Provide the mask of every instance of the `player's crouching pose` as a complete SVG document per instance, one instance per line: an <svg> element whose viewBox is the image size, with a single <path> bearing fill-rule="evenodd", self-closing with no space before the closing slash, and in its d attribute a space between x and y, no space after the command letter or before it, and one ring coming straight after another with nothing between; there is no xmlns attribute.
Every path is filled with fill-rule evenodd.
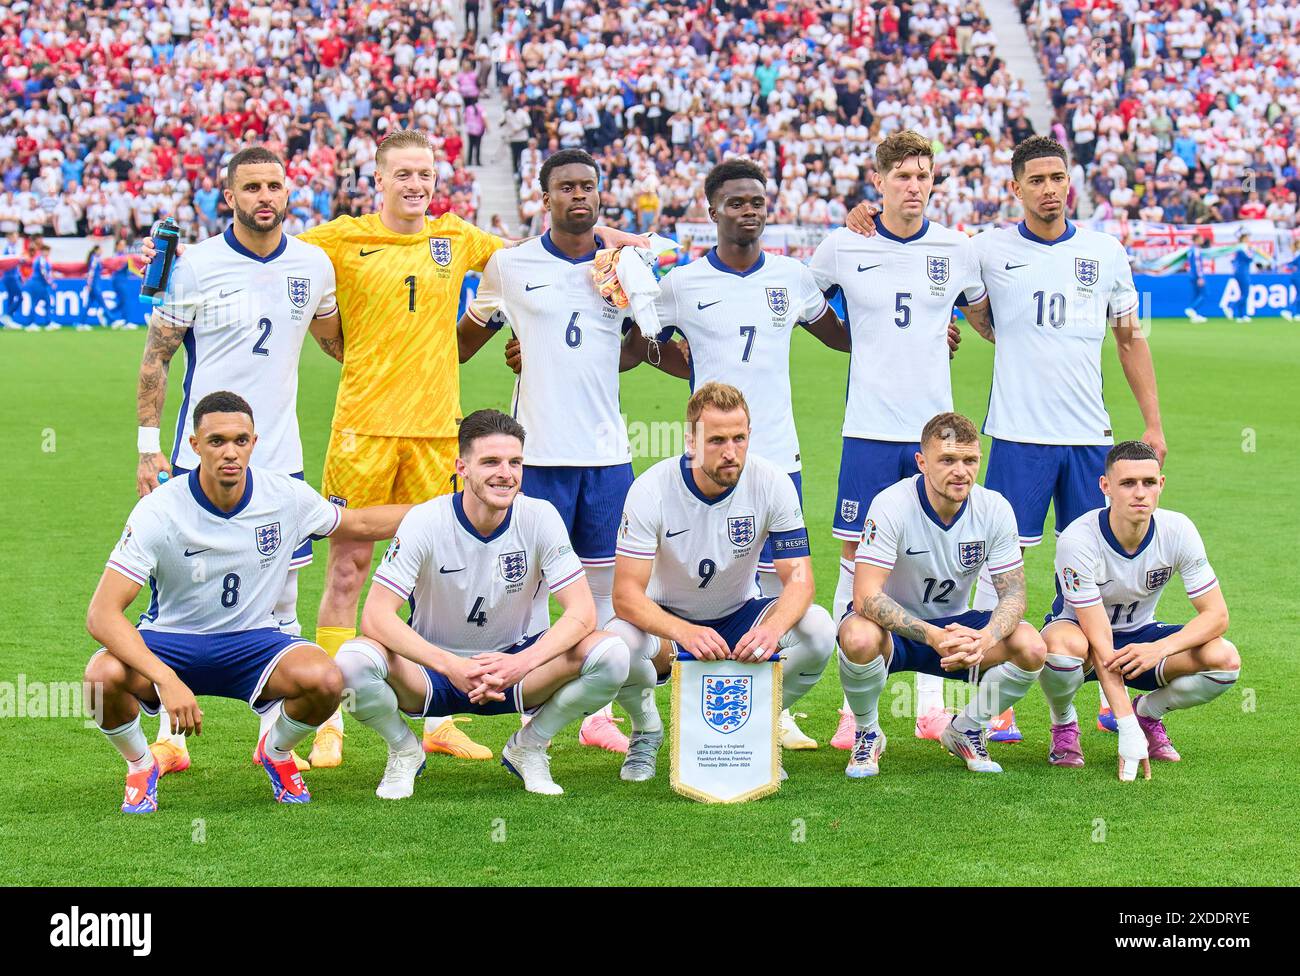
<svg viewBox="0 0 1300 976"><path fill-rule="evenodd" d="M92 598L87 617L87 630L104 645L88 663L84 679L103 693L100 728L129 764L123 813L155 812L160 771L139 721L140 707L151 713L164 704L177 732L200 734L203 720L195 695L211 695L246 700L260 714L282 701L281 712L260 740L255 754L270 779L277 802L306 803L311 799L289 752L337 707L344 683L338 670L320 646L278 630L275 608L289 573L293 554L306 539L330 536L372 541L390 538L410 506L386 506L346 510L329 503L306 484L285 474L247 466L257 439L248 402L231 392L210 392L195 406L190 444L198 457L198 468L153 490L138 501ZM145 583L154 596L137 629L124 614Z"/></svg>
<svg viewBox="0 0 1300 976"><path fill-rule="evenodd" d="M1044 665L1045 647L1036 630L1024 620L1026 588L1015 520L1011 507L1001 495L976 484L981 454L978 433L969 419L951 412L934 416L923 429L916 463L921 473L879 492L870 506L857 552L852 605L839 629L841 681L856 721L855 741L846 773L851 779L877 775L886 740L878 721L878 702L889 672L917 671L945 677L967 672L980 674L978 694L944 729L939 741L975 772L1002 772L986 749L989 721L1026 695ZM992 611L966 610L979 570L987 561L999 601Z"/></svg>
<svg viewBox="0 0 1300 976"><path fill-rule="evenodd" d="M415 507L404 521L377 571L362 614L362 636L344 643L336 659L347 686L355 692L354 717L385 739L390 755L376 795L391 800L410 796L424 764L424 752L404 716L531 713L531 721L515 732L502 750L502 764L521 778L528 792L556 795L564 791L551 779L547 746L559 730L610 703L628 677L628 648L621 639L596 630L595 606L585 575L556 509L549 502L520 495L525 431L515 419L494 410L478 410L460 425L456 473L465 486L463 493L438 497ZM534 596L544 583L564 610L551 629L528 635ZM410 600L413 609L409 622L398 615Z"/></svg>
<svg viewBox="0 0 1300 976"><path fill-rule="evenodd" d="M834 643L834 624L825 608L812 604L814 588L807 536L798 495L786 471L757 456L747 456L751 419L743 394L733 386L711 381L697 389L687 404L686 455L661 461L637 478L628 493L616 554L614 608L619 617L608 626L632 649L628 681L616 699L631 717L632 735L620 778L634 782L653 778L664 729L653 697L656 679L668 671L678 648L702 660L767 661L778 649L783 663L783 710L815 686L829 659ZM769 538L782 591L778 598L761 598L755 576L762 549Z"/></svg>
<svg viewBox="0 0 1300 976"><path fill-rule="evenodd" d="M1097 680L1099 663L1117 686L1109 697L1120 727L1120 778L1133 779L1140 763L1150 777L1148 759L1179 761L1161 720L1168 711L1204 704L1224 693L1239 677L1240 658L1234 645L1223 637L1228 625L1228 609L1198 532L1188 517L1166 509L1155 515L1165 480L1155 451L1142 441L1126 441L1111 448L1100 484L1111 505L1081 515L1059 536L1055 558L1059 595L1042 633L1048 651L1041 682L1052 715L1052 746L1048 761L1057 766L1083 766L1073 697L1085 680ZM1185 626L1156 622L1155 609L1163 589L1176 571L1197 613ZM1119 681L1144 692L1129 707Z"/></svg>

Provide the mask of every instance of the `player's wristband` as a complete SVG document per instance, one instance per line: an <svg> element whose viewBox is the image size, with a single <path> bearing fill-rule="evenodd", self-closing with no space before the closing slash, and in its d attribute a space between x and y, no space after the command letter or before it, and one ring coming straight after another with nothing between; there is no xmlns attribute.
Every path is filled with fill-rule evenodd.
<svg viewBox="0 0 1300 976"><path fill-rule="evenodd" d="M160 428L139 426L137 436L137 445L139 454L150 454L161 453L160 434Z"/></svg>

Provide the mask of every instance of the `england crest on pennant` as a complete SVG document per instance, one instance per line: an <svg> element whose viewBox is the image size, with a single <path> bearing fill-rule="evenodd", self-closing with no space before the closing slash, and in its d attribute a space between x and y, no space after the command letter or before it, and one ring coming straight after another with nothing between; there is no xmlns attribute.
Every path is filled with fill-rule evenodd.
<svg viewBox="0 0 1300 976"><path fill-rule="evenodd" d="M727 521L729 538L733 545L740 547L748 546L755 539L755 516L744 516L742 517L729 517Z"/></svg>
<svg viewBox="0 0 1300 976"><path fill-rule="evenodd" d="M440 267L446 267L451 263L452 255L452 245L449 238L441 237L431 237L429 243L432 258Z"/></svg>
<svg viewBox="0 0 1300 976"><path fill-rule="evenodd" d="M281 540L280 522L274 522L255 527L255 536L257 548L261 555L269 556L275 553L280 546Z"/></svg>
<svg viewBox="0 0 1300 976"><path fill-rule="evenodd" d="M927 256L927 273L930 280L937 285L943 285L947 283L949 278L949 257Z"/></svg>
<svg viewBox="0 0 1300 976"><path fill-rule="evenodd" d="M790 306L788 293L788 289L784 287L769 287L765 289L768 304L771 310L777 315L783 315L787 313Z"/></svg>
<svg viewBox="0 0 1300 976"><path fill-rule="evenodd" d="M499 555L499 565L502 576L506 582L515 583L523 579L527 573L527 559L525 551L516 551Z"/></svg>
<svg viewBox="0 0 1300 976"><path fill-rule="evenodd" d="M961 567L969 569L979 566L984 561L985 551L985 541L980 541L959 543L959 560Z"/></svg>
<svg viewBox="0 0 1300 976"><path fill-rule="evenodd" d="M1172 567L1164 567L1154 570L1148 571L1146 575L1146 588L1152 591L1156 590L1167 584L1172 574Z"/></svg>
<svg viewBox="0 0 1300 976"><path fill-rule="evenodd" d="M1077 280L1083 285L1090 287L1097 284L1099 277L1099 262L1093 259L1075 258L1075 272Z"/></svg>
<svg viewBox="0 0 1300 976"><path fill-rule="evenodd" d="M731 733L744 726L752 711L752 675L727 675L723 676L705 675L702 684L702 709L705 722L711 729L726 734Z"/></svg>
<svg viewBox="0 0 1300 976"><path fill-rule="evenodd" d="M288 297L295 308L303 308L307 305L310 298L310 282L308 278L298 277L287 277Z"/></svg>

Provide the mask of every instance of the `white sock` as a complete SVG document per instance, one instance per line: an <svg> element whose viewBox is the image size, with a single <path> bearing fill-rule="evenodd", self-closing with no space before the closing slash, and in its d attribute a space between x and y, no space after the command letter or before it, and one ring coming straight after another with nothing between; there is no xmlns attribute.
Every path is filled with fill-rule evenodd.
<svg viewBox="0 0 1300 976"><path fill-rule="evenodd" d="M127 763L128 771L132 773L151 768L154 762L147 738L142 728L139 713L131 721L113 729L101 729L106 738L119 752Z"/></svg>
<svg viewBox="0 0 1300 976"><path fill-rule="evenodd" d="M283 706L282 700L278 700L269 708L265 711L259 714L259 723L258 742L267 734L274 723Z"/></svg>
<svg viewBox="0 0 1300 976"><path fill-rule="evenodd" d="M166 742L183 749L187 748L185 737L172 731L172 725L170 717L165 707L160 703L158 712L159 724L159 729L156 741L161 743Z"/></svg>
<svg viewBox="0 0 1300 976"><path fill-rule="evenodd" d="M977 692L973 699L957 717L955 723L956 730L964 732L973 731L988 724L994 718L1023 698L1043 670L1027 672L1008 660L994 667L983 675Z"/></svg>
<svg viewBox="0 0 1300 976"><path fill-rule="evenodd" d="M281 707L265 738L264 751L268 757L278 762L287 760L292 750L309 734L315 730L313 726L293 719Z"/></svg>
<svg viewBox="0 0 1300 976"><path fill-rule="evenodd" d="M831 610L832 618L837 627L852 602L854 571L854 563L850 560L841 557L839 564L840 568Z"/></svg>
<svg viewBox="0 0 1300 976"><path fill-rule="evenodd" d="M1144 718L1160 719L1169 711L1188 708L1206 703L1223 694L1237 681L1240 673L1240 669L1207 671L1175 678L1165 686L1143 696L1138 703L1137 709Z"/></svg>
<svg viewBox="0 0 1300 976"><path fill-rule="evenodd" d="M278 628L283 632L296 636L301 636L302 629L297 617L298 569L290 569L274 609Z"/></svg>
<svg viewBox="0 0 1300 976"><path fill-rule="evenodd" d="M424 720L424 731L428 733L432 733L445 721L450 717L448 716L427 716Z"/></svg>
<svg viewBox="0 0 1300 976"><path fill-rule="evenodd" d="M655 686L660 674L655 670L654 659L659 653L659 638L635 627L626 621L615 618L603 628L620 639L628 648L628 679L613 698L632 720L632 732L659 732L663 730L663 721L659 716L659 707L655 700Z"/></svg>
<svg viewBox="0 0 1300 976"><path fill-rule="evenodd" d="M783 591L783 586L775 569L769 570L760 568L757 573L757 579L762 597L779 597Z"/></svg>
<svg viewBox="0 0 1300 976"><path fill-rule="evenodd" d="M596 628L601 629L615 616L612 603L614 565L589 565L584 563L584 568L596 610Z"/></svg>
<svg viewBox="0 0 1300 976"><path fill-rule="evenodd" d="M396 693L387 682L387 666L382 655L366 642L350 640L341 646L335 660L343 675L345 687L354 690L354 718L380 735L393 751L407 752L420 748L419 742L399 709Z"/></svg>
<svg viewBox="0 0 1300 976"><path fill-rule="evenodd" d="M923 716L933 709L944 709L944 679L927 673L917 672L915 677L916 708L915 713L916 717Z"/></svg>
<svg viewBox="0 0 1300 976"><path fill-rule="evenodd" d="M824 671L835 646L836 630L829 614L823 606L813 604L799 621L784 635L779 644L782 667L783 698L782 708L787 709L814 687Z"/></svg>
<svg viewBox="0 0 1300 976"><path fill-rule="evenodd" d="M1098 682L1099 704L1099 712L1112 708L1104 691Z"/></svg>
<svg viewBox="0 0 1300 976"><path fill-rule="evenodd" d="M542 749L569 723L595 711L611 701L627 680L629 665L629 649L622 639L612 636L599 642L587 655L576 678L557 689L515 736L519 744Z"/></svg>
<svg viewBox="0 0 1300 976"><path fill-rule="evenodd" d="M838 656L841 683L845 690L847 707L852 711L858 728L879 730L878 711L879 698L887 680L888 674L884 658L878 657L866 664L858 664L851 661L840 651Z"/></svg>
<svg viewBox="0 0 1300 976"><path fill-rule="evenodd" d="M1048 653L1039 681L1048 704L1053 725L1069 724L1077 721L1077 714L1072 700L1085 679L1082 660L1068 655L1053 653Z"/></svg>
<svg viewBox="0 0 1300 976"><path fill-rule="evenodd" d="M630 662L628 680L619 690L616 696L617 703L629 714L632 732L662 732L663 726L655 697L657 675L653 664L649 659L633 657Z"/></svg>
<svg viewBox="0 0 1300 976"><path fill-rule="evenodd" d="M343 732L343 720L341 710L336 710L326 721L319 726L320 729L333 728Z"/></svg>

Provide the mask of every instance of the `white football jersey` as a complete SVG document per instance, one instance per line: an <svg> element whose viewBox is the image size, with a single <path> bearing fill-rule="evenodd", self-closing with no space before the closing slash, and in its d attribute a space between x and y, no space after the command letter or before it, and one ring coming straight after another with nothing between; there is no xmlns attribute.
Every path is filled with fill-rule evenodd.
<svg viewBox="0 0 1300 976"><path fill-rule="evenodd" d="M985 564L994 577L1023 566L1014 512L1000 493L975 484L951 524L945 525L928 500L922 475L917 474L880 492L870 504L855 561L890 570L883 592L910 613L925 620L965 613L980 570Z"/></svg>
<svg viewBox="0 0 1300 976"><path fill-rule="evenodd" d="M790 340L796 324L816 321L828 306L809 269L796 259L764 253L755 266L745 273L733 271L718 259L714 248L701 260L694 261L665 275L656 308L662 326L678 330L690 344L691 389L713 380L737 387L745 396L751 416L750 452L771 461L787 473L801 470L800 453L791 400L790 367Z"/></svg>
<svg viewBox="0 0 1300 976"><path fill-rule="evenodd" d="M335 271L324 250L285 234L280 248L264 259L243 248L229 227L224 233L188 247L175 266L157 313L168 325L187 328L183 342L186 361L182 400L175 430L172 463L191 470L198 467L198 457L189 445L193 407L208 393L226 389L243 397L252 408L258 440L250 462L258 467L292 474L304 470L296 407L300 353L311 320L335 313Z"/></svg>
<svg viewBox="0 0 1300 976"><path fill-rule="evenodd" d="M1058 538L1055 559L1058 594L1052 617L1077 621L1075 608L1103 604L1115 632L1131 631L1153 623L1160 594L1175 572L1180 576L1189 599L1210 592L1218 584L1198 531L1186 515L1162 508L1154 513L1147 534L1137 551L1130 555L1117 540L1109 523L1109 508L1093 510L1073 521Z"/></svg>
<svg viewBox="0 0 1300 976"><path fill-rule="evenodd" d="M619 403L619 362L623 337L632 321L630 313L607 302L597 291L592 275L594 255L572 260L554 247L548 234L491 255L475 296L467 308L468 314L485 327L498 326L503 318L519 339L524 366L515 386L512 411L528 433L524 450L525 464L555 466L607 466L631 461L628 438Z"/></svg>
<svg viewBox="0 0 1300 976"><path fill-rule="evenodd" d="M1069 223L1065 235L1050 243L1036 237L1022 223L1014 228L988 230L972 239L991 304L996 335L994 373L984 432L1003 440L1056 445L1111 445L1113 431L1103 399L1101 357L1109 317L1134 312L1139 301L1125 249L1115 237Z"/></svg>
<svg viewBox="0 0 1300 976"><path fill-rule="evenodd" d="M464 513L461 493L437 497L414 507L405 517L372 579L412 603L410 626L426 640L447 651L466 657L482 652L504 650L528 635L534 600L544 582L553 594L585 575L573 551L564 525L553 504L519 494L503 522L489 538L480 535Z"/></svg>
<svg viewBox="0 0 1300 976"><path fill-rule="evenodd" d="M284 473L249 466L244 497L231 512L223 512L211 503L200 487L198 470L166 482L136 503L121 538L106 565L152 591L152 602L139 623L141 629L194 634L216 634L279 627L274 609L286 582L293 552L304 542L333 534L341 519L341 509L325 500L309 485Z"/></svg>
<svg viewBox="0 0 1300 976"><path fill-rule="evenodd" d="M897 442L918 442L923 425L935 415L953 409L947 331L955 303L977 304L985 295L975 255L965 234L925 221L918 233L904 240L888 233L877 219L877 234L869 238L843 228L833 231L815 250L810 266L818 286L825 291L837 287L843 291L852 344L843 436Z"/></svg>
<svg viewBox="0 0 1300 976"><path fill-rule="evenodd" d="M655 561L646 596L673 614L692 621L718 620L738 610L745 602L760 595L755 573L765 539L772 538L774 559L809 556L807 534L797 494L788 474L764 458L750 455L736 485L718 498L708 499L696 486L689 459L684 456L662 460L640 475L628 491L616 554Z"/></svg>

